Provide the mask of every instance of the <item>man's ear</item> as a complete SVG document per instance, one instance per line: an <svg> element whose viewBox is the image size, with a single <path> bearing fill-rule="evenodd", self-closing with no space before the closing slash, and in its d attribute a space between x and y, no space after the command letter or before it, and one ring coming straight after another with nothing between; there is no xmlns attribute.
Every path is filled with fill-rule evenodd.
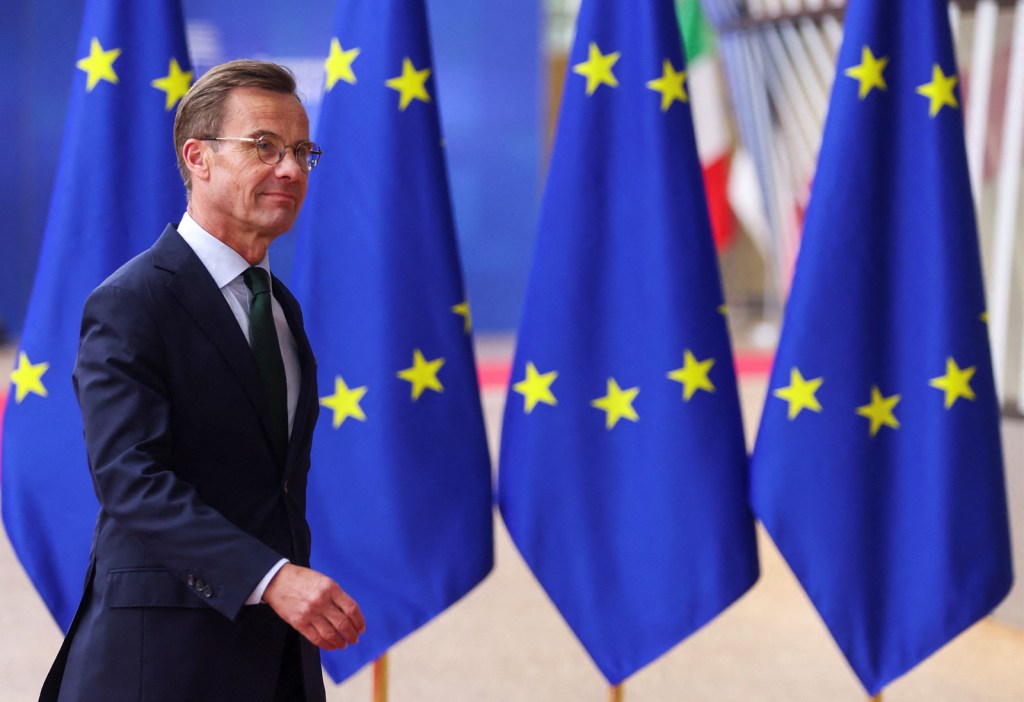
<svg viewBox="0 0 1024 702"><path fill-rule="evenodd" d="M182 152L184 163L191 173L192 179L207 180L210 172L209 151L201 140L193 138L187 140L182 147Z"/></svg>

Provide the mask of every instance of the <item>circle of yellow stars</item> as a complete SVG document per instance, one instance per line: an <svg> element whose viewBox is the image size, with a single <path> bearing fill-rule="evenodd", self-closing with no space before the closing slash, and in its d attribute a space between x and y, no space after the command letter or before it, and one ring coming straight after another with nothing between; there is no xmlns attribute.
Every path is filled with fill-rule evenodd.
<svg viewBox="0 0 1024 702"><path fill-rule="evenodd" d="M794 422L804 410L820 413L824 410L816 395L825 382L824 377L806 378L798 367L791 367L789 384L771 391L773 396L787 402L787 419ZM970 383L976 372L976 366L961 367L953 357L947 357L945 373L930 379L928 385L943 392L944 398L944 408L948 411L961 399L972 401L977 398ZM854 409L855 413L869 421L868 430L871 437L875 437L884 426L897 431L901 426L895 411L902 398L900 394L886 396L878 385L871 385L869 402Z"/></svg>
<svg viewBox="0 0 1024 702"><path fill-rule="evenodd" d="M98 37L91 37L89 54L76 62L76 67L86 73L86 92L91 93L103 80L115 86L120 83L114 64L122 56L122 48L105 49ZM165 111L170 111L188 91L193 79L193 71L184 71L175 57L169 57L167 75L155 78L150 82L150 86L165 93Z"/></svg>
<svg viewBox="0 0 1024 702"><path fill-rule="evenodd" d="M623 419L638 423L640 417L634 405L640 391L639 387L622 388L615 377L607 378L605 395L592 400L590 406L605 412L605 425L610 431ZM530 415L539 404L557 406L557 399L553 390L553 385L560 375L556 370L541 372L532 360L525 363L525 377L512 385L512 390L523 396L525 413ZM698 391L713 393L716 389L710 378L710 372L715 363L715 358L698 359L689 348L683 353L683 365L679 368L668 372L665 377L681 384L683 401L689 402Z"/></svg>
<svg viewBox="0 0 1024 702"><path fill-rule="evenodd" d="M588 59L572 66L572 72L586 78L585 92L588 97L593 96L602 85L611 88L619 88L619 81L613 70L622 57L620 52L603 53L599 45L593 41L588 44ZM685 70L677 70L670 59L665 58L662 63L662 74L646 82L646 87L661 94L661 111L666 112L675 102L684 103L688 102L688 96L685 85L686 75Z"/></svg>
<svg viewBox="0 0 1024 702"><path fill-rule="evenodd" d="M865 101L871 94L873 90L886 91L888 87L884 74L890 60L888 56L876 56L872 48L866 45L862 47L860 63L845 69L842 74L858 82L858 98ZM959 78L953 73L947 76L939 64L932 64L931 80L916 87L915 92L928 100L930 117L935 118L944 107L959 109L959 103L955 93L955 87Z"/></svg>
<svg viewBox="0 0 1024 702"><path fill-rule="evenodd" d="M332 427L337 430L350 418L365 423L368 418L361 404L370 389L367 385L350 387L342 375L335 375L333 392L318 399L322 407L331 410ZM410 397L412 402L418 402L427 390L442 394L445 389L440 377L440 373L446 362L445 357L428 358L420 348L415 348L412 353L411 363L409 367L397 371L395 377L410 384ZM450 312L461 320L461 332L468 335L471 331L471 320L468 300L449 307Z"/></svg>
<svg viewBox="0 0 1024 702"><path fill-rule="evenodd" d="M399 75L386 79L382 84L398 93L398 108L402 113L415 101L431 103L431 96L426 83L433 72L429 66L418 68L412 58L405 56L402 61ZM331 37L328 55L324 62L326 92L331 92L339 82L356 85L358 80L354 65L362 50L357 47L345 49L339 37Z"/></svg>

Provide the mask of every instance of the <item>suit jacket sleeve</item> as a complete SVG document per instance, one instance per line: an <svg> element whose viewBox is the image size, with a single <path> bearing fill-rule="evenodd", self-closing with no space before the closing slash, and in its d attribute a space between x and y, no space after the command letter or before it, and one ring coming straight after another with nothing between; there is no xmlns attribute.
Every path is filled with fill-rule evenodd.
<svg viewBox="0 0 1024 702"><path fill-rule="evenodd" d="M189 584L201 577L207 604L232 619L237 617L251 591L282 555L234 523L201 498L195 486L180 478L172 464L173 444L171 413L177 410L175 395L189 389L167 387L167 363L187 363L189 359L168 359L160 325L136 291L107 284L97 289L86 302L74 380L83 416L85 439L94 486L103 510L122 529L134 536L158 564Z"/></svg>

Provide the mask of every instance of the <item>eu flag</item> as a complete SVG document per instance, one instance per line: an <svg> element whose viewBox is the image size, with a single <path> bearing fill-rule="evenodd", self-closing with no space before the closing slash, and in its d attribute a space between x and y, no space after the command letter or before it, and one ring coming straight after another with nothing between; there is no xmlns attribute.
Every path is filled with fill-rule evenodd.
<svg viewBox="0 0 1024 702"><path fill-rule="evenodd" d="M722 293L693 129L682 48L672 0L585 0L582 4L547 185L505 413L499 472L499 503L510 534L530 568L608 681L616 685L709 621L751 586L758 574L752 516L747 505L748 468Z"/></svg>
<svg viewBox="0 0 1024 702"><path fill-rule="evenodd" d="M1012 579L998 412L988 343L979 251L965 152L958 76L945 1L860 0L850 3L826 128L800 253L752 465L752 499L755 510L797 576L864 687L873 695L990 611L1008 591Z"/></svg>
<svg viewBox="0 0 1024 702"><path fill-rule="evenodd" d="M71 381L82 309L87 295L115 269L152 243L169 221L175 220L185 209L184 188L177 168L172 131L175 107L192 80L181 9L177 0L88 0L73 70L72 92L54 188L33 289L23 329L3 429L2 484L4 525L22 564L61 628L67 629L80 599L98 507L87 467L81 420Z"/></svg>
<svg viewBox="0 0 1024 702"><path fill-rule="evenodd" d="M312 177L298 240L293 287L303 306L307 332L318 357L321 413L314 437L307 513L313 533L312 565L335 578L360 604L369 625L358 646L324 655L324 666L335 681L344 679L464 595L490 571L493 562L491 475L471 341L471 316L464 290L448 189L433 62L423 0L341 0L325 65L326 80L317 138L326 154Z"/></svg>

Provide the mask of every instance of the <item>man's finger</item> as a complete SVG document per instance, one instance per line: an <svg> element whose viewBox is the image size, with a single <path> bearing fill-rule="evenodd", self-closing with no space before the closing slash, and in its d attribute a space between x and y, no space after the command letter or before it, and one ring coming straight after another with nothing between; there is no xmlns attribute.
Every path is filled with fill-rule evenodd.
<svg viewBox="0 0 1024 702"><path fill-rule="evenodd" d="M339 634L327 620L322 618L318 618L304 627L303 635L312 643L322 649L327 650L345 649L348 644Z"/></svg>
<svg viewBox="0 0 1024 702"><path fill-rule="evenodd" d="M339 595L334 597L334 603L337 607L352 623L355 628L356 632L360 634L365 633L365 621L358 604L339 587Z"/></svg>
<svg viewBox="0 0 1024 702"><path fill-rule="evenodd" d="M349 615L332 603L330 607L324 614L330 625L348 643L353 644L358 642L360 632L356 624Z"/></svg>

